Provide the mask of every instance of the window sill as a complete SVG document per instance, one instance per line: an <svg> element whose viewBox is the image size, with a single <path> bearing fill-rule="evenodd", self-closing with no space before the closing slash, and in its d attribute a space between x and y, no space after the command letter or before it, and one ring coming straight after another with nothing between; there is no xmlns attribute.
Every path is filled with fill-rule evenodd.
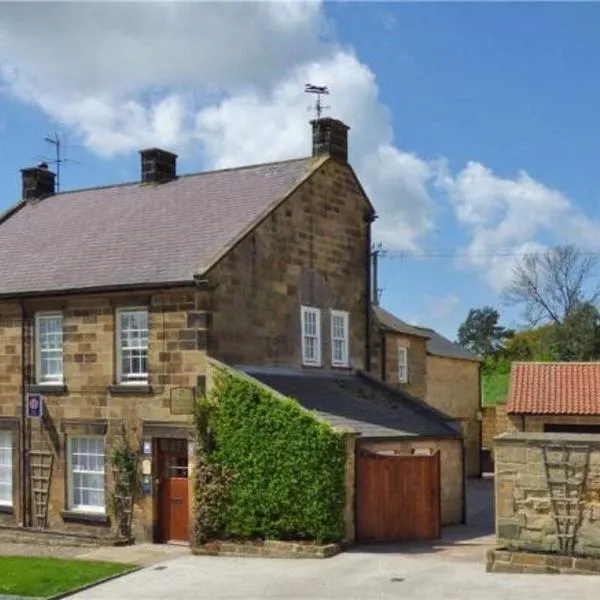
<svg viewBox="0 0 600 600"><path fill-rule="evenodd" d="M5 505L0 505L0 514L13 514L14 511L13 506Z"/></svg>
<svg viewBox="0 0 600 600"><path fill-rule="evenodd" d="M109 524L109 518L107 514L101 513L94 513L75 511L70 511L66 510L61 512L61 515L64 521L73 522L105 525Z"/></svg>
<svg viewBox="0 0 600 600"><path fill-rule="evenodd" d="M109 386L109 390L112 394L135 395L148 395L152 394L152 388L150 385L138 384L117 384Z"/></svg>
<svg viewBox="0 0 600 600"><path fill-rule="evenodd" d="M58 395L67 393L67 386L64 384L36 384L34 385L30 385L27 387L27 391L33 393L37 393L49 395Z"/></svg>

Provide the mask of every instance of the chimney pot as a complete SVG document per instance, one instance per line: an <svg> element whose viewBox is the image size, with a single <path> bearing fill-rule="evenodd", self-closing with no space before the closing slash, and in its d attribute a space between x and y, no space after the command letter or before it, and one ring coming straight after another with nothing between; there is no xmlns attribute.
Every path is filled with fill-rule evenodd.
<svg viewBox="0 0 600 600"><path fill-rule="evenodd" d="M177 177L176 170L176 163L177 155L162 149L156 148L151 148L140 151L141 159L141 179L142 183L164 183L172 180Z"/></svg>
<svg viewBox="0 0 600 600"><path fill-rule="evenodd" d="M49 170L47 164L43 163L36 167L21 169L22 179L22 199L26 201L39 200L55 194L55 181L56 177L54 173Z"/></svg>
<svg viewBox="0 0 600 600"><path fill-rule="evenodd" d="M339 120L329 117L317 119L311 121L312 129L312 154L314 157L323 156L329 156L347 162L348 158L348 134L349 126Z"/></svg>

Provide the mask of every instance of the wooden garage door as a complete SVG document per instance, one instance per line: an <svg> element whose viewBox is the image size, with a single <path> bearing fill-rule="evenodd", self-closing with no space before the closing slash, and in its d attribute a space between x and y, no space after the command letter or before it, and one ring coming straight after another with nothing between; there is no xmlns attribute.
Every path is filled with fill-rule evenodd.
<svg viewBox="0 0 600 600"><path fill-rule="evenodd" d="M441 533L441 524L440 464L439 451L431 455L382 455L359 449L357 459L357 496L356 512L357 540L364 542L393 542L438 539Z"/></svg>

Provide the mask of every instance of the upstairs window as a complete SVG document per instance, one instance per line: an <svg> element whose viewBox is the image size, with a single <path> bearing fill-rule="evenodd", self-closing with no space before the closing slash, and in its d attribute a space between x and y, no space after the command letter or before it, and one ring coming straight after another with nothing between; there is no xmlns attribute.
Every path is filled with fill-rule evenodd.
<svg viewBox="0 0 600 600"><path fill-rule="evenodd" d="M302 306L301 311L302 345L302 359L303 365L312 366L321 366L321 330L320 309Z"/></svg>
<svg viewBox="0 0 600 600"><path fill-rule="evenodd" d="M405 347L399 346L397 350L398 354L398 381L401 383L408 383L408 361L407 350Z"/></svg>
<svg viewBox="0 0 600 600"><path fill-rule="evenodd" d="M331 313L331 338L332 366L337 367L348 367L349 361L349 312L332 310Z"/></svg>
<svg viewBox="0 0 600 600"><path fill-rule="evenodd" d="M36 315L36 380L38 384L63 384L63 319L61 314L40 313Z"/></svg>
<svg viewBox="0 0 600 600"><path fill-rule="evenodd" d="M148 311L144 309L124 309L117 312L117 357L118 379L119 383L127 384L132 383L147 383L148 379Z"/></svg>

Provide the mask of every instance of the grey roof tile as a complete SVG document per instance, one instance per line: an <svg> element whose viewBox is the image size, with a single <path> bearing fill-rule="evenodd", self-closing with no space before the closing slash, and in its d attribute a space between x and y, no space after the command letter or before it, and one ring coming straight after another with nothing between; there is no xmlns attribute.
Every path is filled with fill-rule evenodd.
<svg viewBox="0 0 600 600"><path fill-rule="evenodd" d="M451 419L413 398L377 382L366 376L358 374L317 373L303 372L282 372L265 368L246 368L242 369L249 375L283 395L294 398L305 408L315 412L334 426L358 432L365 438L382 438L399 437L406 438L429 437L457 437L461 434L451 423Z"/></svg>
<svg viewBox="0 0 600 600"><path fill-rule="evenodd" d="M385 329L391 330L400 333L424 338L428 338L429 336L426 332L403 321L391 313L379 306L373 306L373 311L377 320L381 326Z"/></svg>
<svg viewBox="0 0 600 600"><path fill-rule="evenodd" d="M446 338L434 330L426 328L420 328L423 332L428 334L429 338L427 344L427 349L428 353L433 355L450 358L480 362L482 358L470 352L458 344Z"/></svg>
<svg viewBox="0 0 600 600"><path fill-rule="evenodd" d="M212 263L220 252L275 203L282 198L310 171L313 161L305 158L290 161L182 176L173 181L159 185L130 184L61 193L33 203L24 203L0 222L0 295L188 281Z"/></svg>

